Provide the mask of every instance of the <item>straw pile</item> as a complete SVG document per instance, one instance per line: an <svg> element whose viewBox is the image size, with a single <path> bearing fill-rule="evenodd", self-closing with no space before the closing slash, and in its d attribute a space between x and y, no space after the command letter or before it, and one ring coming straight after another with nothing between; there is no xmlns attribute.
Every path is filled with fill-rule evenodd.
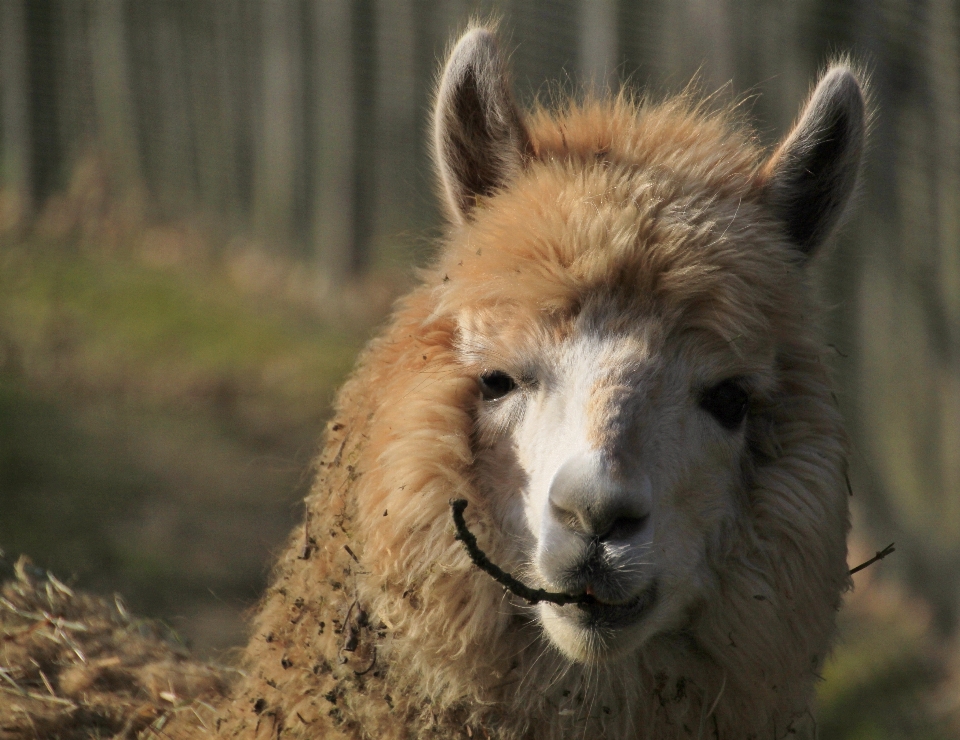
<svg viewBox="0 0 960 740"><path fill-rule="evenodd" d="M206 706L226 693L228 669L193 660L162 625L132 618L118 598L111 602L85 594L78 594L50 574L35 567L24 557L14 566L14 577L0 589L0 740L155 737L174 716L187 712L202 724Z"/></svg>

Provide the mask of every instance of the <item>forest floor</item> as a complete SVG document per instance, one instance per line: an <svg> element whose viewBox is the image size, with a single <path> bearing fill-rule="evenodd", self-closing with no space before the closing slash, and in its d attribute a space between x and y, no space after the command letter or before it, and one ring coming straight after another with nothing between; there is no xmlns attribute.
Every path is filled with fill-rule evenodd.
<svg viewBox="0 0 960 740"><path fill-rule="evenodd" d="M322 307L303 300L303 282L286 262L247 250L228 256L181 257L194 238L180 229L140 232L132 249L103 249L74 234L7 239L0 250L0 541L9 559L21 553L88 590L122 593L132 610L164 619L203 655L240 643L244 634L242 612L256 601L267 574L268 563L299 515L299 503L309 483L311 462L336 389L349 370L371 327L389 303L381 289L364 316L328 318Z"/></svg>
<svg viewBox="0 0 960 740"><path fill-rule="evenodd" d="M101 239L102 223L94 234L73 228L41 229L0 239L0 540L9 563L22 553L80 588L104 594L121 593L132 611L165 621L201 656L217 656L245 641L244 612L255 603L267 577L269 563L298 517L300 501L310 482L310 465L335 391L351 368L357 353L406 281L405 277L368 283L332 303L315 300L320 291L309 270L258 245L232 244L213 250L202 233L186 228L122 228ZM883 579L881 564L860 574L841 617L841 640L820 684L818 722L821 738L956 738L958 669L946 656L958 652L937 635L926 607L898 583ZM856 538L850 560L860 562L873 554Z"/></svg>

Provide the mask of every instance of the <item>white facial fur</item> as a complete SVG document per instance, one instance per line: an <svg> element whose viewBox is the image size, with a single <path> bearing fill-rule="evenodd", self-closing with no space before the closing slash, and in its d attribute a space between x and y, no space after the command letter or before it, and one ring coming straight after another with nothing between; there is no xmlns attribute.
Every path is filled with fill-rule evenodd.
<svg viewBox="0 0 960 740"><path fill-rule="evenodd" d="M517 556L527 581L549 590L593 595L601 603L593 608L539 604L538 617L551 642L574 661L591 662L626 654L657 634L683 626L687 613L707 595L716 579L711 565L722 546L724 530L736 519L740 498L746 420L733 430L725 428L700 405L704 390L735 376L754 392L763 388L768 363L690 352L690 342L673 344L653 322L632 332L605 333L602 322L581 317L563 339L548 338L546 332L515 356L486 350L494 344L484 332L461 322L462 359L481 375L500 370L515 379L518 387L497 400L480 400L477 427L479 477L497 503L506 535L519 543Z"/></svg>

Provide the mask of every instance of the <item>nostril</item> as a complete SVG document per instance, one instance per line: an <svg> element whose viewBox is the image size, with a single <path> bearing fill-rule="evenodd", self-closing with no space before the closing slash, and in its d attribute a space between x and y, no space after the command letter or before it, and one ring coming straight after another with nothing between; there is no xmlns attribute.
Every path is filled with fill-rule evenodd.
<svg viewBox="0 0 960 740"><path fill-rule="evenodd" d="M648 516L635 517L631 516L617 517L610 527L604 534L600 535L600 540L606 542L628 540L632 538L642 530L647 522Z"/></svg>
<svg viewBox="0 0 960 740"><path fill-rule="evenodd" d="M650 510L650 483L647 477L625 483L615 480L610 476L607 461L597 454L574 456L566 461L556 472L550 485L547 510L549 520L570 532L604 540L621 541L630 539L644 529Z"/></svg>
<svg viewBox="0 0 960 740"><path fill-rule="evenodd" d="M556 503L550 499L549 505L553 518L562 526L566 529L578 532L584 532L588 529L585 525L581 517L577 512L566 509Z"/></svg>

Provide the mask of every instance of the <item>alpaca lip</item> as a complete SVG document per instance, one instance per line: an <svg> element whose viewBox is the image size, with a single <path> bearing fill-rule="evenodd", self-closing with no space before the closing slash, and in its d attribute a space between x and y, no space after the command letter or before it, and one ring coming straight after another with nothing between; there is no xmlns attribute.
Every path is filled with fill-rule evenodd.
<svg viewBox="0 0 960 740"><path fill-rule="evenodd" d="M606 603L594 598L588 601L569 606L569 615L586 627L593 628L617 628L624 627L636 621L645 615L654 605L658 596L658 583L655 579L650 585L634 598L626 602L618 604Z"/></svg>

